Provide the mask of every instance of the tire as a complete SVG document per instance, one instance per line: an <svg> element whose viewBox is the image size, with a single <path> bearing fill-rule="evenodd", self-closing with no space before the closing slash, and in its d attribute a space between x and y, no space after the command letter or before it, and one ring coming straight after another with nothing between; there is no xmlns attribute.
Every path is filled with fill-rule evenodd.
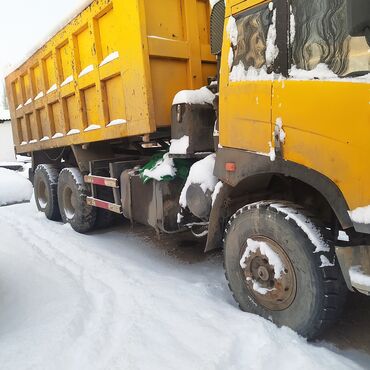
<svg viewBox="0 0 370 370"><path fill-rule="evenodd" d="M262 202L243 207L232 216L228 224L224 241L224 256L225 274L234 297L243 311L254 313L274 322L278 327L287 326L308 339L312 339L318 336L338 319L342 311L347 295L347 288L336 258L332 243L325 238L326 229L313 220L301 207L291 203L273 202Z"/></svg>
<svg viewBox="0 0 370 370"><path fill-rule="evenodd" d="M58 183L58 197L62 219L64 223L69 223L76 232L85 234L93 229L95 224L97 212L96 213L96 208L89 206L86 202L86 198L88 194L88 189L83 179L81 172L76 168L65 168L60 172Z"/></svg>
<svg viewBox="0 0 370 370"><path fill-rule="evenodd" d="M59 170L57 167L50 164L42 164L37 167L35 171L34 178L34 191L36 204L39 211L44 213L46 217L50 220L57 221L61 219L58 202L57 190L58 182Z"/></svg>

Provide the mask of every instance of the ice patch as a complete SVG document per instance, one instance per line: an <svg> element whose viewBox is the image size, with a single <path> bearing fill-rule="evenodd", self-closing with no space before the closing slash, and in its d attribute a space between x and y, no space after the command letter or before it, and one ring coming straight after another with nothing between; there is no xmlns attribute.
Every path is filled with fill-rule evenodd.
<svg viewBox="0 0 370 370"><path fill-rule="evenodd" d="M106 126L109 127L110 127L123 124L127 123L128 122L124 119L115 119L117 120L113 120Z"/></svg>
<svg viewBox="0 0 370 370"><path fill-rule="evenodd" d="M237 46L238 36L238 31L237 27L236 20L233 16L230 16L228 22L226 29L226 31L231 42L233 46Z"/></svg>
<svg viewBox="0 0 370 370"><path fill-rule="evenodd" d="M100 129L101 127L101 126L96 124L93 124L89 125L86 129L85 127L84 132L87 132Z"/></svg>
<svg viewBox="0 0 370 370"><path fill-rule="evenodd" d="M254 81L264 81L273 80L274 76L273 74L268 74L265 66L259 69L257 69L251 66L246 70L244 65L242 61L240 61L239 64L233 67L229 75L229 79L231 82Z"/></svg>
<svg viewBox="0 0 370 370"><path fill-rule="evenodd" d="M219 1L223 1L221 0L208 0L210 1L210 5L212 9L213 8L215 4L219 2Z"/></svg>
<svg viewBox="0 0 370 370"><path fill-rule="evenodd" d="M259 250L262 255L266 256L270 265L274 268L274 276L276 280L280 279L284 271L285 267L283 263L278 254L273 251L272 249L266 242L253 240L254 239L247 239L247 247L243 255L240 260L240 265L242 269L247 268L246 261L252 253L256 253Z"/></svg>
<svg viewBox="0 0 370 370"><path fill-rule="evenodd" d="M191 184L200 184L201 188L205 194L208 190L212 192L214 191L218 180L213 174L215 162L216 154L211 154L205 158L194 163L190 169L188 177L180 196L179 203L182 208L186 208L187 204L186 198L186 194L188 189Z"/></svg>
<svg viewBox="0 0 370 370"><path fill-rule="evenodd" d="M293 44L295 39L296 31L296 26L295 17L294 15L292 6L290 4L290 44Z"/></svg>
<svg viewBox="0 0 370 370"><path fill-rule="evenodd" d="M350 217L353 222L361 224L370 224L370 205L363 207L359 207L351 211L348 211Z"/></svg>
<svg viewBox="0 0 370 370"><path fill-rule="evenodd" d="M67 134L67 136L78 134L80 133L80 130L78 129L71 129Z"/></svg>
<svg viewBox="0 0 370 370"><path fill-rule="evenodd" d="M219 193L223 187L223 183L224 182L220 181L216 184L214 191L212 195L212 206L213 206L216 200Z"/></svg>
<svg viewBox="0 0 370 370"><path fill-rule="evenodd" d="M267 37L266 46L266 51L265 55L266 59L266 64L267 66L271 66L273 64L279 53L279 50L276 44L276 39L277 35L276 28L276 9L273 9L272 23L269 28Z"/></svg>
<svg viewBox="0 0 370 370"><path fill-rule="evenodd" d="M349 242L349 240L350 240L348 235L345 231L339 230L338 236L338 240L340 241Z"/></svg>
<svg viewBox="0 0 370 370"><path fill-rule="evenodd" d="M48 89L46 94L49 94L57 90L57 86L58 85L54 84Z"/></svg>
<svg viewBox="0 0 370 370"><path fill-rule="evenodd" d="M233 66L234 58L234 51L232 47L231 46L229 50L228 61L229 69L231 70Z"/></svg>
<svg viewBox="0 0 370 370"><path fill-rule="evenodd" d="M74 78L73 80L73 75L68 76L63 82L62 81L61 87L65 86L72 82L73 82Z"/></svg>
<svg viewBox="0 0 370 370"><path fill-rule="evenodd" d="M44 95L43 91L40 91L36 96L34 99L35 101L43 97Z"/></svg>
<svg viewBox="0 0 370 370"><path fill-rule="evenodd" d="M336 265L335 264L330 262L328 258L324 255L320 255L320 257L321 263L320 268L328 267L332 267Z"/></svg>
<svg viewBox="0 0 370 370"><path fill-rule="evenodd" d="M165 177L168 176L174 177L176 175L177 171L176 167L175 167L173 159L169 157L169 153L167 153L163 156L162 160L158 161L154 168L150 169L145 169L143 173L144 176L160 181Z"/></svg>
<svg viewBox="0 0 370 370"><path fill-rule="evenodd" d="M64 134L62 133L56 132L58 133L55 133L52 137L52 139L56 139L59 138L64 137Z"/></svg>
<svg viewBox="0 0 370 370"><path fill-rule="evenodd" d="M99 66L101 67L109 63L114 60L119 58L119 53L120 52L116 51L110 54L101 62Z"/></svg>
<svg viewBox="0 0 370 370"><path fill-rule="evenodd" d="M327 65L323 63L319 63L315 68L309 71L305 70L299 69L295 66L293 66L289 72L290 77L296 80L311 80L318 79L323 80L337 78L339 77L332 71L331 71Z"/></svg>
<svg viewBox="0 0 370 370"><path fill-rule="evenodd" d="M172 105L182 104L186 103L187 104L213 104L213 100L215 99L215 95L206 87L203 87L197 90L184 90L177 93L174 98Z"/></svg>
<svg viewBox="0 0 370 370"><path fill-rule="evenodd" d="M270 151L269 151L268 155L270 158L270 159L272 162L276 160L276 155L275 148L273 147L271 142L269 142ZM261 154L263 154L262 152Z"/></svg>
<svg viewBox="0 0 370 370"><path fill-rule="evenodd" d="M276 120L276 135L277 135L279 140L281 143L285 143L286 135L286 134L283 128L283 122L281 117L278 117Z"/></svg>
<svg viewBox="0 0 370 370"><path fill-rule="evenodd" d="M92 64L90 65L89 65L83 69L80 73L78 77L79 77L79 78L84 76L90 73L94 70L94 66Z"/></svg>
<svg viewBox="0 0 370 370"><path fill-rule="evenodd" d="M189 146L189 136L186 136L186 135L178 139L172 139L169 151L170 154L178 154L183 155L187 154L187 150Z"/></svg>

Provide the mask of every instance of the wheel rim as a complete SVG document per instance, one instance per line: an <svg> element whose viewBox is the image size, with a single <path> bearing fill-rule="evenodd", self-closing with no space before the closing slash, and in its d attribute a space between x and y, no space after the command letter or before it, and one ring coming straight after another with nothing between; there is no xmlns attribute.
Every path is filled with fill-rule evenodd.
<svg viewBox="0 0 370 370"><path fill-rule="evenodd" d="M277 255L280 260L281 266L280 276L276 277L276 268L266 255L260 251L262 249L257 249L251 252L247 250L248 246L248 242L243 246L240 261L241 267L247 288L255 299L257 303L271 311L281 311L287 309L293 302L295 298L297 289L297 284L296 277L292 262L282 247L276 242L264 236L255 236L247 240L265 243L272 252L269 257Z"/></svg>
<svg viewBox="0 0 370 370"><path fill-rule="evenodd" d="M76 199L71 188L70 187L66 187L63 192L63 204L64 212L66 216L69 220L73 218L75 214L76 206Z"/></svg>
<svg viewBox="0 0 370 370"><path fill-rule="evenodd" d="M45 209L48 203L47 190L46 185L44 181L40 181L38 182L37 191L37 198L39 205L42 208L40 209Z"/></svg>

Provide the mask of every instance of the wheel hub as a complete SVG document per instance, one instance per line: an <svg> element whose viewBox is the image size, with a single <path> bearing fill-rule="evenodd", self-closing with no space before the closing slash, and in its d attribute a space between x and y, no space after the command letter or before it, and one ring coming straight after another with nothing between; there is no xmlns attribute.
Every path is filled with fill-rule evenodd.
<svg viewBox="0 0 370 370"><path fill-rule="evenodd" d="M294 300L296 294L297 286L295 272L292 263L283 248L276 242L268 238L259 236L248 239L258 242L263 242L269 252L267 253L258 248L252 251L245 256L245 252L248 247L248 243L242 248L243 254L241 257L241 264L247 287L258 303L268 309L274 311L280 311L289 307ZM270 260L265 254L270 256Z"/></svg>
<svg viewBox="0 0 370 370"><path fill-rule="evenodd" d="M67 186L64 190L63 195L63 199L64 211L66 216L69 220L73 218L75 214L76 205L76 201L75 196L73 193L72 189L68 187Z"/></svg>

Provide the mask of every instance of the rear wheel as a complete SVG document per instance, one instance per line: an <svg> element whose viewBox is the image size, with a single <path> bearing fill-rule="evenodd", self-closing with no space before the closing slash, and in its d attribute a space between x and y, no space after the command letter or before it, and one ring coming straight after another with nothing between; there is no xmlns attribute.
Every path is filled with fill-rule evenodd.
<svg viewBox="0 0 370 370"><path fill-rule="evenodd" d="M88 190L82 176L81 172L76 168L64 168L59 175L58 188L58 197L62 219L66 223L70 223L74 230L80 233L87 233L93 229L96 221L96 208L89 206L86 202L86 198L88 194Z"/></svg>
<svg viewBox="0 0 370 370"><path fill-rule="evenodd" d="M43 212L48 219L53 220L60 220L61 216L60 215L59 207L58 203L57 190L59 171L58 167L54 166L50 164L42 164L37 167L35 171L34 178L34 191L36 204L39 211Z"/></svg>
<svg viewBox="0 0 370 370"><path fill-rule="evenodd" d="M325 230L314 221L297 205L286 203L266 203L247 206L239 210L230 220L226 233L224 250L226 277L235 298L242 310L257 314L272 321L279 326L287 326L309 339L316 337L336 320L341 312L346 297L347 289L330 242L325 239Z"/></svg>

